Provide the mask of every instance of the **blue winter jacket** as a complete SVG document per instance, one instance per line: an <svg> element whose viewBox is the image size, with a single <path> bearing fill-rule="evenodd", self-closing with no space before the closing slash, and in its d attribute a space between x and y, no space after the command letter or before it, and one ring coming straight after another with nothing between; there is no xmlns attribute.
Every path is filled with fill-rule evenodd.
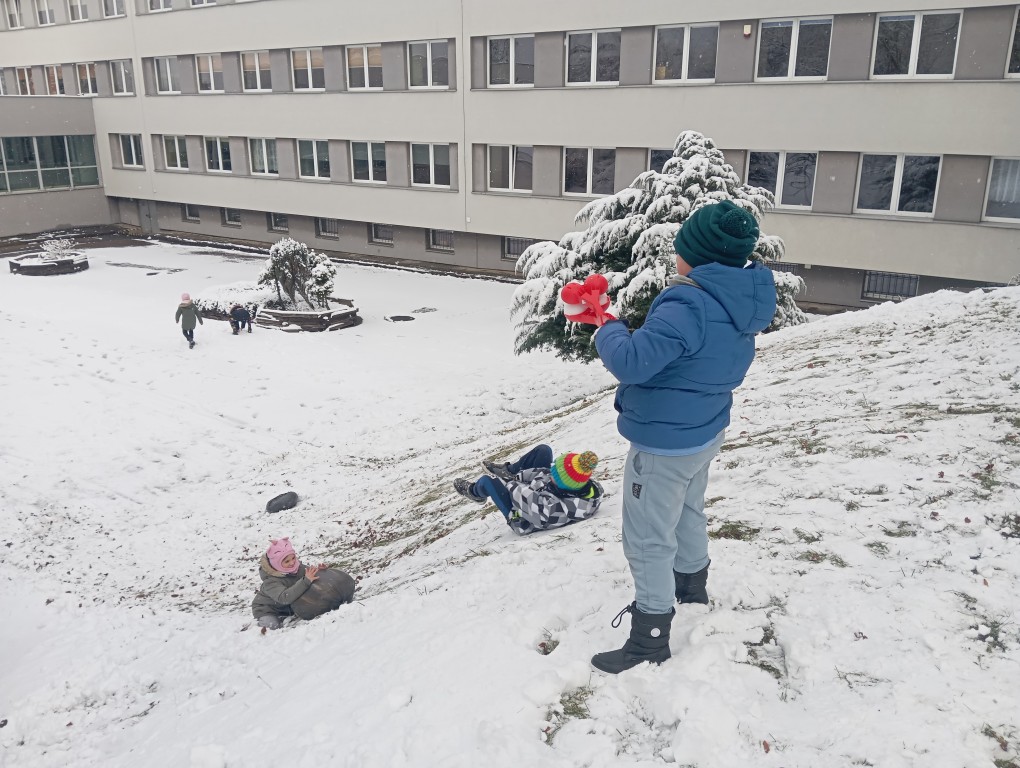
<svg viewBox="0 0 1020 768"><path fill-rule="evenodd" d="M694 268L688 276L699 285L670 285L653 301L643 326L631 334L623 322L609 322L596 333L596 348L607 369L620 381L615 401L620 435L635 443L653 449L674 450L697 447L708 443L729 424L733 390L741 384L755 354L754 335L769 326L776 310L776 291L772 271L756 262L743 269L712 263Z"/></svg>

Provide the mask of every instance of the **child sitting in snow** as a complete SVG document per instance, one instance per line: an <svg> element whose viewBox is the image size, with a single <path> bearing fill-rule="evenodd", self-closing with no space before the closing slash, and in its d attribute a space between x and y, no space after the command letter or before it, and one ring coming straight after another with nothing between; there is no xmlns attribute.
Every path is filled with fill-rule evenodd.
<svg viewBox="0 0 1020 768"><path fill-rule="evenodd" d="M561 454L554 462L552 449L547 445L538 445L514 463L497 464L489 461L482 462L488 473L473 483L463 478L456 479L453 484L458 493L478 503L484 503L489 497L503 514L509 526L517 533L522 535L538 530L560 527L593 516L598 510L604 493L602 487L590 477L599 460L593 452Z"/></svg>
<svg viewBox="0 0 1020 768"><path fill-rule="evenodd" d="M287 537L273 540L260 562L260 576L263 582L252 603L252 610L259 626L273 630L280 628L284 619L295 614L292 605L302 597L327 569L326 565L306 566L300 562ZM338 580L344 593L337 602L351 602L354 592L354 581L348 575L338 571L343 578Z"/></svg>

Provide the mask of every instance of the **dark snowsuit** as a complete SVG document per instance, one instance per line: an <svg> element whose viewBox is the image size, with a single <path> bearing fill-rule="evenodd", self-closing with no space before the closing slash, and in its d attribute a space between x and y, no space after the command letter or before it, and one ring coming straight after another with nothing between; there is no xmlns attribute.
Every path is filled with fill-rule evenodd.
<svg viewBox="0 0 1020 768"><path fill-rule="evenodd" d="M269 564L267 556L263 555L260 562L260 575L262 583L252 603L253 616L257 619L267 616L283 618L293 615L291 604L301 596L313 583L305 578L305 567L302 563L294 574L288 574L278 571Z"/></svg>
<svg viewBox="0 0 1020 768"><path fill-rule="evenodd" d="M230 324L232 329L235 334L246 327L250 333L252 318L248 310L244 307L236 304L229 312Z"/></svg>

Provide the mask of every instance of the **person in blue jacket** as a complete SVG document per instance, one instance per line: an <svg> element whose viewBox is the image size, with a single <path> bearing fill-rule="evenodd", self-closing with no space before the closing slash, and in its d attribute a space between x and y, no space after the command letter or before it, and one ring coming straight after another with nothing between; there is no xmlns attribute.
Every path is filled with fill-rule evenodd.
<svg viewBox="0 0 1020 768"><path fill-rule="evenodd" d="M658 663L670 658L669 637L675 602L707 604L708 540L704 502L710 464L722 445L730 417L733 390L741 384L755 354L754 335L768 327L776 310L776 288L771 270L748 259L756 245L760 230L752 214L728 200L698 208L683 225L675 238L677 274L652 303L643 326L633 332L620 320L609 320L596 330L595 345L603 364L620 381L615 400L620 434L631 442L625 468L623 488L623 546L635 584L635 600L613 620L618 627L624 613L631 613L631 634L622 648L593 656L593 667L613 675L646 661Z"/></svg>

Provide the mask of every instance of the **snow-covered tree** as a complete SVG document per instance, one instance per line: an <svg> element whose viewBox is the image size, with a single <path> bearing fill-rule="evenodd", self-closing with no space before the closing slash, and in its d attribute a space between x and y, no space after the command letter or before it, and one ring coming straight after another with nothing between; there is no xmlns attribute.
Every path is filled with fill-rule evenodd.
<svg viewBox="0 0 1020 768"><path fill-rule="evenodd" d="M525 282L515 291L512 308L516 331L515 350L518 354L541 348L552 348L563 358L591 361L596 355L592 341L594 326L566 322L558 292L566 282L583 279L594 272L603 273L609 282L609 292L619 313L627 318L632 328L641 326L651 303L676 271L673 241L680 227L697 208L728 199L752 213L758 221L773 207L774 197L768 190L743 184L714 142L700 133L686 130L677 139L673 155L660 171L642 172L626 190L591 202L578 213L575 222L587 228L566 234L559 243L543 242L532 245L521 256L516 267L524 274ZM793 300L804 281L779 277L781 311L771 329L807 321ZM782 239L762 233L750 259L767 263L780 260L785 250Z"/></svg>
<svg viewBox="0 0 1020 768"><path fill-rule="evenodd" d="M335 267L325 255L312 251L306 244L297 242L291 238L283 238L270 248L270 257L258 279L258 284L274 287L281 306L297 307L297 299L299 295L311 309L321 308L328 309L328 301L334 287ZM284 298L284 294L289 301L289 306Z"/></svg>
<svg viewBox="0 0 1020 768"><path fill-rule="evenodd" d="M57 260L69 257L75 251L76 243L73 239L65 238L53 238L45 241L42 245L42 249L46 255L45 259Z"/></svg>

